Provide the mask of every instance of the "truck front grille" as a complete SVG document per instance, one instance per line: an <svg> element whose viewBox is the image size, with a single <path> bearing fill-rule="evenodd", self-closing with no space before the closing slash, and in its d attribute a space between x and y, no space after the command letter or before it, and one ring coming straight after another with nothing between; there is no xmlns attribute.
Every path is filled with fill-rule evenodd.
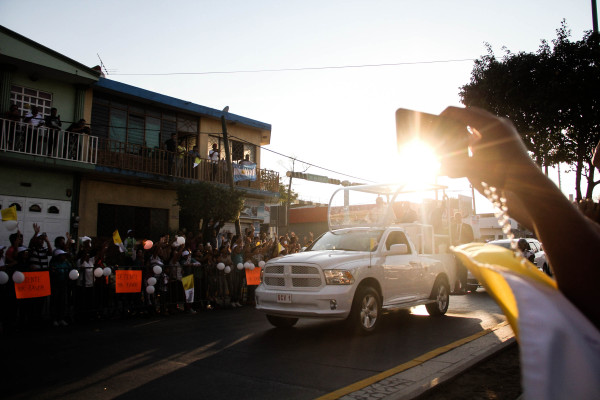
<svg viewBox="0 0 600 400"><path fill-rule="evenodd" d="M301 265L287 265L278 264L274 265L269 265L265 267L263 278L263 282L267 287L291 289L319 288L323 283L323 279L319 268L313 266Z"/></svg>

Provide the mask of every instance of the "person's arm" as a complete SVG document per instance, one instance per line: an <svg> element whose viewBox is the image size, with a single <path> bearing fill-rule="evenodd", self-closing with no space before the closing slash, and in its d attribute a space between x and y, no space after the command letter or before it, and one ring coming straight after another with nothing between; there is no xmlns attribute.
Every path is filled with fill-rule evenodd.
<svg viewBox="0 0 600 400"><path fill-rule="evenodd" d="M465 109L450 107L444 111L442 115L464 123L474 129L470 144L472 157L455 166L454 171L467 177L475 187L481 188L482 181L507 192L508 215L525 211L538 238L543 244L555 274L558 286L562 293L588 317L596 326L600 326L600 308L595 306L596 301L595 285L600 279L600 266L596 249L600 247L600 232L563 194L532 160L518 133L511 122L497 117L481 109Z"/></svg>

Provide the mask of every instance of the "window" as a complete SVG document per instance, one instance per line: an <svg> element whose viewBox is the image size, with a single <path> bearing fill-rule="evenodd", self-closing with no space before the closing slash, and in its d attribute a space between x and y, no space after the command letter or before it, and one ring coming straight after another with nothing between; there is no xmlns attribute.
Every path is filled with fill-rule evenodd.
<svg viewBox="0 0 600 400"><path fill-rule="evenodd" d="M59 208L55 206L50 206L47 211L48 214L59 214L60 212Z"/></svg>
<svg viewBox="0 0 600 400"><path fill-rule="evenodd" d="M391 246L395 244L406 244L408 249L409 254L410 252L410 247L408 243L408 241L404 233L404 232L399 231L395 231L390 233L386 241L386 250L390 250Z"/></svg>
<svg viewBox="0 0 600 400"><path fill-rule="evenodd" d="M22 211L22 208L20 204L18 203L13 203L9 205L8 208L15 206L17 211Z"/></svg>
<svg viewBox="0 0 600 400"><path fill-rule="evenodd" d="M40 111L43 115L50 115L50 110L52 106L52 94L34 89L17 86L11 86L10 101L13 104L17 104L21 113L26 114L29 110L30 106L34 105L38 107Z"/></svg>
<svg viewBox="0 0 600 400"><path fill-rule="evenodd" d="M37 204L36 204L29 206L29 211L32 212L40 213L42 211L41 207Z"/></svg>

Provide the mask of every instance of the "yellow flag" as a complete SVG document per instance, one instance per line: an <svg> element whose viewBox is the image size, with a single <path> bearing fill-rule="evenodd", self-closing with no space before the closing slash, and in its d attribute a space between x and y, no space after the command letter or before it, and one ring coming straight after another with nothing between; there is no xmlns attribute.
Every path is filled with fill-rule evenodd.
<svg viewBox="0 0 600 400"><path fill-rule="evenodd" d="M117 245L122 244L122 241L119 234L118 230L115 230L113 233L113 243Z"/></svg>
<svg viewBox="0 0 600 400"><path fill-rule="evenodd" d="M182 282L184 289L184 290L188 290L194 288L194 282L193 275L188 275L183 277L182 278Z"/></svg>
<svg viewBox="0 0 600 400"><path fill-rule="evenodd" d="M11 207L4 209L0 210L2 219L4 221L16 221L17 219L17 211L16 206L11 206Z"/></svg>
<svg viewBox="0 0 600 400"><path fill-rule="evenodd" d="M470 243L452 248L455 254L472 273L499 305L506 316L515 334L519 337L519 308L512 289L502 272L508 271L556 291L556 282L537 269L535 265L525 259L516 256L514 252L499 246L479 243Z"/></svg>

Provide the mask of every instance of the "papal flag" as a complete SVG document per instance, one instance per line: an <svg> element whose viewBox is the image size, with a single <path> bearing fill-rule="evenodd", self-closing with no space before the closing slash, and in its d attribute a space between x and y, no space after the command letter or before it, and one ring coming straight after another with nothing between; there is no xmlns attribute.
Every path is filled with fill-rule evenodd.
<svg viewBox="0 0 600 400"><path fill-rule="evenodd" d="M126 249L123 243L119 234L118 230L115 230L113 233L113 240L114 244L118 246L121 253L126 252Z"/></svg>
<svg viewBox="0 0 600 400"><path fill-rule="evenodd" d="M194 300L194 279L193 275L190 274L182 278L182 281L185 293L185 298L187 303L192 303Z"/></svg>
<svg viewBox="0 0 600 400"><path fill-rule="evenodd" d="M17 211L16 206L13 206L0 210L2 220L5 221L16 221L17 219Z"/></svg>
<svg viewBox="0 0 600 400"><path fill-rule="evenodd" d="M524 399L600 399L600 332L558 289L555 281L537 269L535 265L511 251L502 247L480 243L471 243L452 248L456 255L473 274L497 302L508 319L520 345L521 368Z"/></svg>

